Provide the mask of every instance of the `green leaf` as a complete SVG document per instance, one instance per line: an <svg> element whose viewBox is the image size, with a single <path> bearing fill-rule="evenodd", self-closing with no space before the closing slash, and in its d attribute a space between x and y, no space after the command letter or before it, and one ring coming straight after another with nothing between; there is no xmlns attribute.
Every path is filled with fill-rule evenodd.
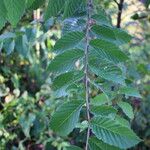
<svg viewBox="0 0 150 150"><path fill-rule="evenodd" d="M5 6L7 10L7 18L10 23L14 26L16 26L19 21L21 18L25 10L26 4L26 0L4 0Z"/></svg>
<svg viewBox="0 0 150 150"><path fill-rule="evenodd" d="M81 108L84 103L83 101L69 101L71 102L67 102L61 105L56 111L53 115L50 122L50 126L53 131L58 133L59 135L64 136L68 135L75 127L78 121Z"/></svg>
<svg viewBox="0 0 150 150"><path fill-rule="evenodd" d="M117 112L117 110L111 106L105 105L101 105L103 106L91 106L91 113L95 115L96 116L114 116Z"/></svg>
<svg viewBox="0 0 150 150"><path fill-rule="evenodd" d="M130 96L140 98L142 98L137 89L132 87L121 87L119 90L119 94L125 94L126 96Z"/></svg>
<svg viewBox="0 0 150 150"><path fill-rule="evenodd" d="M80 122L76 125L77 126L75 127L80 129L80 133L84 131L88 128L89 124L87 120L83 120L85 121Z"/></svg>
<svg viewBox="0 0 150 150"><path fill-rule="evenodd" d="M27 8L31 7L32 5L35 1L36 0L27 0L27 5L26 3Z"/></svg>
<svg viewBox="0 0 150 150"><path fill-rule="evenodd" d="M117 29L113 27L103 26L95 25L92 27L92 31L97 34L99 35L99 37L105 40L107 40L115 44L119 44L118 45L127 43L128 42L131 40L131 36L126 32L124 30L118 29Z"/></svg>
<svg viewBox="0 0 150 150"><path fill-rule="evenodd" d="M84 75L84 73L80 71L74 71L70 72L62 74L55 78L54 83L53 81L53 86L54 90L60 90L62 88L67 88L69 86L82 79Z"/></svg>
<svg viewBox="0 0 150 150"><path fill-rule="evenodd" d="M117 91L118 91L116 87L119 86L111 82L106 82L108 81L105 82L102 84L100 86L101 91L106 95L107 95L107 96L109 99L111 101L117 97Z"/></svg>
<svg viewBox="0 0 150 150"><path fill-rule="evenodd" d="M1 0L0 3L0 15L2 18L6 18L7 11L4 3L5 0Z"/></svg>
<svg viewBox="0 0 150 150"><path fill-rule="evenodd" d="M0 17L0 30L4 27L7 21L6 20L6 19L1 16Z"/></svg>
<svg viewBox="0 0 150 150"><path fill-rule="evenodd" d="M97 13L98 14L94 14L92 17L96 22L97 24L102 25L111 26L110 18L109 20L107 13L106 15L105 11L100 9Z"/></svg>
<svg viewBox="0 0 150 150"><path fill-rule="evenodd" d="M46 11L45 14L45 19L48 20L49 18L57 16L58 14L63 8L65 4L66 0L49 0L48 6Z"/></svg>
<svg viewBox="0 0 150 150"><path fill-rule="evenodd" d="M4 18L0 16L0 30L4 27L7 21L6 22L6 18L5 20Z"/></svg>
<svg viewBox="0 0 150 150"><path fill-rule="evenodd" d="M11 54L13 52L15 45L15 41L13 39L9 39L5 41L4 46L3 46L6 51L7 55Z"/></svg>
<svg viewBox="0 0 150 150"><path fill-rule="evenodd" d="M115 28L114 31L116 37L118 42L118 44L121 44L119 45L124 44L130 42L132 38L132 36L131 36L125 31L121 29Z"/></svg>
<svg viewBox="0 0 150 150"><path fill-rule="evenodd" d="M91 50L98 55L96 56L110 61L116 64L117 63L123 62L127 60L128 58L120 49L119 47L118 47L114 44L110 42L104 40L98 39L94 39L96 40L91 40L90 44L94 49Z"/></svg>
<svg viewBox="0 0 150 150"><path fill-rule="evenodd" d="M91 100L91 104L94 106L99 106L110 102L110 101L107 96L103 93L98 95L92 99Z"/></svg>
<svg viewBox="0 0 150 150"><path fill-rule="evenodd" d="M118 105L126 115L127 116L131 119L135 118L134 117L133 109L131 105L128 103L120 101L119 103L118 101Z"/></svg>
<svg viewBox="0 0 150 150"><path fill-rule="evenodd" d="M98 57L97 59L92 59L89 63L89 67L92 72L98 76L99 76L109 81L111 81L115 83L123 84L124 86L125 82L125 77L122 72L121 69L116 66L110 62L105 60L99 59L98 61Z"/></svg>
<svg viewBox="0 0 150 150"><path fill-rule="evenodd" d="M54 47L54 50L61 53L65 51L66 50L72 49L74 48L81 42L85 35L84 33L76 31L77 32L72 32L68 33L62 37L62 38L58 40Z"/></svg>
<svg viewBox="0 0 150 150"><path fill-rule="evenodd" d="M68 146L70 147L66 147L65 150L83 150L79 147L75 146Z"/></svg>
<svg viewBox="0 0 150 150"><path fill-rule="evenodd" d="M0 42L2 42L8 40L12 38L15 38L16 36L17 35L11 32L7 32L1 35L0 36Z"/></svg>
<svg viewBox="0 0 150 150"><path fill-rule="evenodd" d="M111 42L116 42L116 39L113 28L107 26L103 26L95 25L92 27L92 31L97 34L100 36L98 37L105 39L103 40L107 40Z"/></svg>
<svg viewBox="0 0 150 150"><path fill-rule="evenodd" d="M16 42L15 47L16 51L20 54L25 58L27 58L29 54L30 50L29 52L29 45L28 40L26 35L21 35L23 36L19 36L16 38Z"/></svg>
<svg viewBox="0 0 150 150"><path fill-rule="evenodd" d="M0 31L2 29L7 21L6 19L6 15L7 13L5 5L3 0L0 0Z"/></svg>
<svg viewBox="0 0 150 150"><path fill-rule="evenodd" d="M129 124L128 120L125 119L118 115L115 116L115 121L119 124L126 127L130 128L130 122Z"/></svg>
<svg viewBox="0 0 150 150"><path fill-rule="evenodd" d="M113 146L107 144L103 142L95 137L91 137L89 140L89 146L90 150L118 150L120 149Z"/></svg>
<svg viewBox="0 0 150 150"><path fill-rule="evenodd" d="M55 57L53 61L52 61L48 67L48 70L55 73L64 73L68 71L72 71L75 67L75 65L76 61L83 57L84 53L84 51L79 49L74 49L67 51Z"/></svg>
<svg viewBox="0 0 150 150"><path fill-rule="evenodd" d="M41 7L46 1L47 0L27 0L30 2L27 2L27 4L28 8L32 10L32 9L35 10Z"/></svg>
<svg viewBox="0 0 150 150"><path fill-rule="evenodd" d="M118 147L122 149L124 149L132 147L137 144L141 141L132 130L122 125L117 123L116 121L106 117L96 117L91 120L91 127L92 131L96 136L99 139L108 144Z"/></svg>
<svg viewBox="0 0 150 150"><path fill-rule="evenodd" d="M29 113L26 117L25 113L20 117L19 122L22 128L24 133L26 136L26 137L30 137L30 132L31 126L32 126L34 121L36 118L35 114L31 113Z"/></svg>
<svg viewBox="0 0 150 150"><path fill-rule="evenodd" d="M72 17L75 13L78 9L79 11L79 8L84 1L85 3L85 0L68 0L66 4L66 6L64 12L64 18Z"/></svg>

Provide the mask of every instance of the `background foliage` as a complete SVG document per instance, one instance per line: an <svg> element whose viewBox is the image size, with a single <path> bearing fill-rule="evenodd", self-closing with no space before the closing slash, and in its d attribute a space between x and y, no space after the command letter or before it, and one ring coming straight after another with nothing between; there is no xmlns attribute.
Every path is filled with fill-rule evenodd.
<svg viewBox="0 0 150 150"><path fill-rule="evenodd" d="M63 134L70 133L74 127L70 126L62 130L63 126L57 128L57 124L63 122L65 127L69 124L64 122L60 112L67 116L70 107L70 113L73 108L77 113L73 114L74 118L78 118L78 113L83 102L72 102L72 106L68 102L70 99L74 99L84 100L83 84L76 84L67 86L63 76L60 83L55 78L57 74L61 74L74 68L74 62L78 68L82 68L81 63L75 61L82 58L83 52L79 49L67 53L63 52L76 44L77 46L84 36L79 32L85 29L85 21L83 16L85 15L85 0L80 3L76 2L76 6L71 0L66 2L62 0L55 6L50 4L54 1L52 0L49 3L45 0L5 0L0 2L0 28L1 32L0 39L0 149L5 150L20 150L29 149L34 150L73 149L80 149L76 147L69 147L70 144L82 147L86 140L86 134L87 122L85 121L85 109L81 110L80 122L68 137L62 137ZM120 66L124 73L128 77L127 84L137 86L142 96L141 100L139 93L133 89L122 89L118 92L125 94L123 101L126 97L128 103L122 102L118 103L119 113L129 120L134 130L143 141L136 147L131 149L145 150L150 148L150 118L149 114L150 110L149 93L150 89L149 80L150 71L149 34L149 0L133 0L129 2L125 0L123 9L121 27L129 32L134 39L127 45L124 46L125 53L129 55L130 59L126 62L126 66ZM110 26L111 22L116 26L118 9L116 2L108 0L95 0L94 2L97 7L106 10L98 12L101 14L99 23L105 25ZM93 107L93 115L98 113L104 116L108 115L107 107L101 106L108 99L98 91L93 85L91 88L92 105L100 105L99 107L102 112ZM104 80L98 78L96 82L103 82L107 80L119 83L123 82L123 77L117 69L117 81L116 78L116 72L110 76L109 71L105 72L98 72L94 69L95 61L91 60L93 72L102 76ZM109 82L105 82L103 89L112 98L114 93L108 90L116 91L116 86ZM97 35L99 30L103 31L102 38L111 40L114 39L105 33L105 28L98 30L98 26L94 26L92 29ZM69 31L74 31L74 35L72 35L60 42L61 35L65 36ZM92 137L89 142L91 147L97 143L98 138ZM99 122L98 117L92 120L93 124L92 130L95 132L94 123ZM77 121L77 119L71 120L67 122L72 122L73 126ZM111 58L108 54L107 58L116 62L115 57ZM74 78L69 78L69 83L74 83ZM60 105L63 106L54 113L55 109ZM98 43L93 40L93 45L98 47ZM100 120L107 123L107 120L102 117ZM112 107L111 112L115 114L116 110ZM124 42L124 40L120 41L118 36L118 44ZM76 78L76 80L80 79L80 73ZM58 135L54 132L62 131ZM64 11L60 10L64 5ZM107 64L107 61L99 67ZM131 106L132 105L134 109L134 115ZM65 113L65 107L69 109ZM76 11L77 6L81 9ZM51 16L58 16L57 19ZM111 68L115 66L109 64ZM71 72L72 77L75 72ZM60 55L55 57L56 53ZM102 145L100 142L97 146ZM108 17L105 17L107 12ZM94 19L98 16L93 16ZM80 47L84 46L81 43ZM65 100L66 103L62 105Z"/></svg>

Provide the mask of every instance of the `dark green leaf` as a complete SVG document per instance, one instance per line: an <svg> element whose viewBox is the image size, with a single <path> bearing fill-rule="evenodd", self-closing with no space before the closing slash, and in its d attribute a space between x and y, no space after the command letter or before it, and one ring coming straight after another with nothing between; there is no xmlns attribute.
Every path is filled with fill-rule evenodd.
<svg viewBox="0 0 150 150"><path fill-rule="evenodd" d="M106 59L112 62L117 63L126 61L128 58L120 49L120 48L116 46L116 45L104 40L96 39L95 40L91 40L90 45L95 49L92 49L93 52L97 54L97 56L101 58Z"/></svg>
<svg viewBox="0 0 150 150"><path fill-rule="evenodd" d="M134 117L133 109L131 105L129 103L120 101L119 103L118 101L118 105L127 116L131 119L135 118Z"/></svg>
<svg viewBox="0 0 150 150"><path fill-rule="evenodd" d="M118 115L115 116L115 120L118 124L122 124L120 125L130 128L130 124L129 121L128 121L120 116Z"/></svg>
<svg viewBox="0 0 150 150"><path fill-rule="evenodd" d="M107 96L103 93L101 94L100 94L95 97L91 100L91 104L94 106L97 106L105 104L110 102L110 101Z"/></svg>
<svg viewBox="0 0 150 150"><path fill-rule="evenodd" d="M84 33L80 32L76 31L78 32L72 32L68 33L62 37L62 38L58 40L54 47L54 50L61 53L65 51L66 50L72 49L76 47L82 40L84 37Z"/></svg>
<svg viewBox="0 0 150 150"><path fill-rule="evenodd" d="M64 12L64 18L72 17L75 13L78 9L79 10L80 7L83 2L85 2L85 0L68 0L66 4L66 6Z"/></svg>
<svg viewBox="0 0 150 150"><path fill-rule="evenodd" d="M91 122L91 127L92 131L96 136L99 139L108 144L124 149L132 147L139 143L141 141L132 130L122 125L117 123L116 121L106 117L95 117L97 118L93 118Z"/></svg>
<svg viewBox="0 0 150 150"><path fill-rule="evenodd" d="M84 75L84 73L80 71L72 71L74 72L70 72L62 74L55 78L54 82L53 83L53 88L56 90L60 90L62 88L67 88L69 86L82 79Z"/></svg>
<svg viewBox="0 0 150 150"><path fill-rule="evenodd" d="M26 3L27 8L31 7L31 6L34 2L36 0L27 0L27 5Z"/></svg>
<svg viewBox="0 0 150 150"><path fill-rule="evenodd" d="M61 105L56 111L53 115L50 122L50 127L56 132L60 135L65 136L69 134L75 127L78 121L81 108L84 103L83 101L69 101L71 102L67 102Z"/></svg>
<svg viewBox="0 0 150 150"><path fill-rule="evenodd" d="M134 97L141 98L141 96L136 88L130 87L121 87L119 91L119 94L125 94L126 96L130 96Z"/></svg>
<svg viewBox="0 0 150 150"><path fill-rule="evenodd" d="M90 150L118 150L120 149L113 146L107 144L103 142L95 137L91 137L89 140L89 146Z"/></svg>
<svg viewBox="0 0 150 150"><path fill-rule="evenodd" d="M117 110L111 106L105 105L101 105L103 106L91 106L91 112L96 116L114 116L117 112Z"/></svg>
<svg viewBox="0 0 150 150"><path fill-rule="evenodd" d="M109 81L113 81L114 83L125 84L125 77L122 72L121 69L110 62L105 60L99 59L98 61L98 57L97 59L92 59L89 63L89 67L92 72L98 76L99 76Z"/></svg>
<svg viewBox="0 0 150 150"><path fill-rule="evenodd" d="M127 43L128 42L131 40L131 36L126 32L124 30L118 29L117 29L113 27L103 26L95 25L92 27L92 31L97 34L99 35L99 37L105 40L107 40L115 44L119 44L118 45Z"/></svg>
<svg viewBox="0 0 150 150"><path fill-rule="evenodd" d="M19 21L21 18L25 10L26 4L26 0L4 0L5 6L7 10L7 18L10 23L14 26L16 26Z"/></svg>
<svg viewBox="0 0 150 150"><path fill-rule="evenodd" d="M111 24L110 19L109 19L107 14L106 14L104 10L100 9L96 15L95 13L92 17L95 21L96 19L96 23L100 25L104 25L111 26Z"/></svg>
<svg viewBox="0 0 150 150"><path fill-rule="evenodd" d="M83 57L84 53L84 51L79 49L72 49L74 50L70 50L63 53L55 57L54 59L50 64L48 68L48 70L53 72L56 73L64 73L68 71L72 71L75 67L75 64L77 60Z"/></svg>
<svg viewBox="0 0 150 150"><path fill-rule="evenodd" d="M66 0L49 0L48 6L46 11L45 14L45 19L48 20L49 18L57 16L58 14L63 8L65 4Z"/></svg>
<svg viewBox="0 0 150 150"><path fill-rule="evenodd" d="M0 30L3 28L6 22L6 15L7 13L5 5L3 0L0 0Z"/></svg>
<svg viewBox="0 0 150 150"><path fill-rule="evenodd" d="M22 128L24 133L26 136L26 137L30 137L30 132L31 126L32 126L34 121L36 118L35 114L31 113L30 112L27 116L24 114L20 117L19 122Z"/></svg>

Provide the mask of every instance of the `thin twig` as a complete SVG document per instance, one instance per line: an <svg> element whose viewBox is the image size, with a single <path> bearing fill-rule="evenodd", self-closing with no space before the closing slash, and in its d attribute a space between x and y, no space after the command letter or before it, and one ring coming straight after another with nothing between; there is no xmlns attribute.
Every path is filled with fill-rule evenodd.
<svg viewBox="0 0 150 150"><path fill-rule="evenodd" d="M122 15L123 8L124 2L124 0L120 0L120 1L118 5L118 11L117 24L117 28L120 28L121 26L121 21L122 17L121 19Z"/></svg>
<svg viewBox="0 0 150 150"><path fill-rule="evenodd" d="M85 56L85 61L84 68L85 78L85 82L86 98L86 103L87 119L90 124L90 103L89 105L90 101L89 88L88 71L89 73L88 66L88 57L89 47L90 35L91 17L91 13L93 6L92 0L87 0L87 19L86 34L86 41ZM88 150L88 143L90 135L90 127L88 127L87 134L86 145L85 150Z"/></svg>
<svg viewBox="0 0 150 150"><path fill-rule="evenodd" d="M120 4L116 1L118 0L113 0L118 6Z"/></svg>

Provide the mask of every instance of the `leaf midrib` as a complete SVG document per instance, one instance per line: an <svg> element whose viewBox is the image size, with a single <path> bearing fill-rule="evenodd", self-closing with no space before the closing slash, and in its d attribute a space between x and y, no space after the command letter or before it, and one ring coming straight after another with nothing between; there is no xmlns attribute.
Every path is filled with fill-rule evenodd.
<svg viewBox="0 0 150 150"><path fill-rule="evenodd" d="M111 130L109 130L109 129L99 125L100 124L98 124L94 122L93 124L96 126L108 131L108 132L112 132L114 134L118 134L119 136L126 137L126 135L119 134L121 133L119 132L115 132ZM127 135L127 137L131 139L131 137L134 137L134 136ZM126 128L125 126L124 128ZM136 138L136 135L135 137Z"/></svg>

